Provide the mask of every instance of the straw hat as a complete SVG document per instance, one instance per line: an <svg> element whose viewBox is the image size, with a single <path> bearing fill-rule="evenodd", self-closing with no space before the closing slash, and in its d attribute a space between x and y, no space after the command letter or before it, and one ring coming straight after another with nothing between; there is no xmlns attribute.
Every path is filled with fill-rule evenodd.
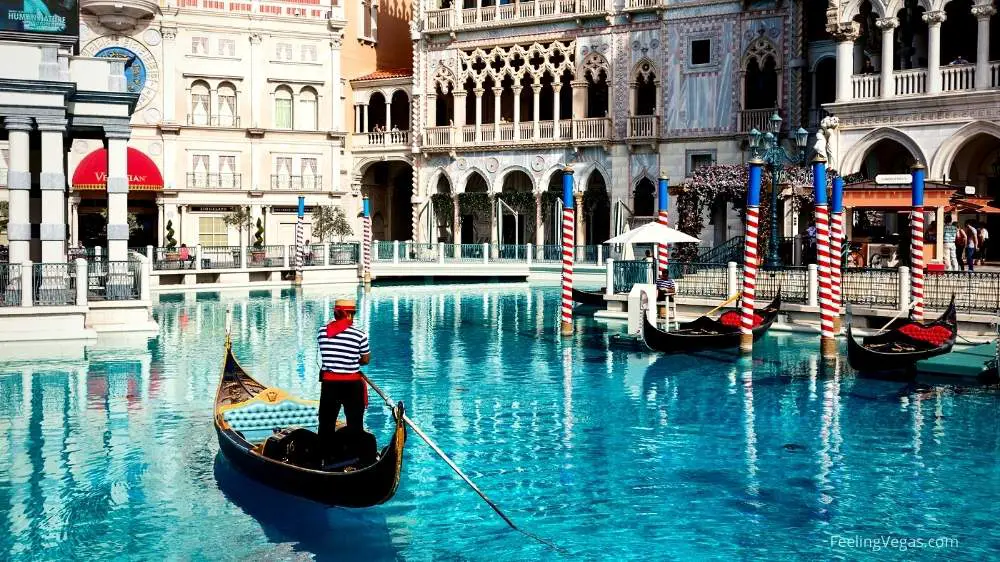
<svg viewBox="0 0 1000 562"><path fill-rule="evenodd" d="M355 300L351 299L337 299L334 306L334 310L351 311L356 311L356 305Z"/></svg>

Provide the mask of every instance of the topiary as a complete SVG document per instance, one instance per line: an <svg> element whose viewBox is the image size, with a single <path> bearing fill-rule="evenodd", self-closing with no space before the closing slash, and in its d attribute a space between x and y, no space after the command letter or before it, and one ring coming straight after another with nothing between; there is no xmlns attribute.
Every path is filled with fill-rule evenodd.
<svg viewBox="0 0 1000 562"><path fill-rule="evenodd" d="M167 249L172 250L176 249L177 246L177 242L175 238L175 232L170 219L166 226L166 239L165 241Z"/></svg>
<svg viewBox="0 0 1000 562"><path fill-rule="evenodd" d="M256 222L256 231L255 231L253 247L258 250L263 248L264 242L264 230L261 218L258 218Z"/></svg>

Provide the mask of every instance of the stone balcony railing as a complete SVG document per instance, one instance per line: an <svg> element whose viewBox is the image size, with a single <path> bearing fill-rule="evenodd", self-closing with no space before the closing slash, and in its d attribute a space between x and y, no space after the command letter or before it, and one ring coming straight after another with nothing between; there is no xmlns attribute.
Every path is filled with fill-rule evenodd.
<svg viewBox="0 0 1000 562"><path fill-rule="evenodd" d="M237 190L242 189L241 174L237 173L187 173L186 178L186 187L190 189L224 189Z"/></svg>
<svg viewBox="0 0 1000 562"><path fill-rule="evenodd" d="M430 127L425 130L424 146L428 148L447 148L463 146L497 145L514 144L520 141L579 142L603 142L610 141L612 137L611 119L605 118L589 118L583 119L536 122L532 121L517 123L491 123L481 124L477 129L477 125L466 125L459 127Z"/></svg>
<svg viewBox="0 0 1000 562"><path fill-rule="evenodd" d="M755 129L763 133L770 130L770 118L776 111L780 113L780 108L768 108L764 109L758 109L744 110L740 111L739 116L740 120L739 125L739 132L749 132Z"/></svg>
<svg viewBox="0 0 1000 562"><path fill-rule="evenodd" d="M900 97L929 94L929 74L926 68L893 71L892 77L892 90L889 97ZM976 64L971 64L941 66L941 93L947 93L976 91ZM851 90L852 100L869 100L883 98L883 87L881 74L856 74L851 77ZM1000 88L1000 61L991 61L988 67L990 75L987 84L990 89Z"/></svg>
<svg viewBox="0 0 1000 562"><path fill-rule="evenodd" d="M450 8L425 11L424 28L426 32L441 32L537 23L541 21L550 21L564 19L573 19L583 16L599 16L608 14L611 9L611 0L535 0L531 1L517 1L504 4L463 9Z"/></svg>
<svg viewBox="0 0 1000 562"><path fill-rule="evenodd" d="M638 140L655 139L660 136L659 116L653 115L643 115L641 116L634 116L629 118L628 131L628 138L631 140Z"/></svg>
<svg viewBox="0 0 1000 562"><path fill-rule="evenodd" d="M271 189L285 190L306 191L319 190L323 188L322 176L318 175L287 175L279 174L271 176Z"/></svg>
<svg viewBox="0 0 1000 562"><path fill-rule="evenodd" d="M352 136L352 149L357 150L361 150L395 148L402 149L409 145L410 137L410 132L407 130L386 131L384 132L374 132L354 133Z"/></svg>

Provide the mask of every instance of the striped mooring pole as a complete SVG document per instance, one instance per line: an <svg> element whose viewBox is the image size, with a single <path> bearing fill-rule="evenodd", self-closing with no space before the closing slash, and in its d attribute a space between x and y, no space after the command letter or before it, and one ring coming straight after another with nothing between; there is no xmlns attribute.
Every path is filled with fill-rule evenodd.
<svg viewBox="0 0 1000 562"><path fill-rule="evenodd" d="M661 224L668 225L669 194L669 179L662 170L658 182L658 216L657 221ZM670 244L662 243L657 246L657 265L658 265L657 278L669 265L669 258Z"/></svg>
<svg viewBox="0 0 1000 562"><path fill-rule="evenodd" d="M362 204L363 239L362 244L362 272L363 282L366 289L371 287L372 240L372 233L370 211L370 203L368 197L364 196Z"/></svg>
<svg viewBox="0 0 1000 562"><path fill-rule="evenodd" d="M298 196L297 218L295 230L295 259L294 263L295 277L294 285L301 285L303 278L302 268L304 260L304 224L305 202L304 196Z"/></svg>
<svg viewBox="0 0 1000 562"><path fill-rule="evenodd" d="M832 292L831 275L830 235L828 198L826 187L826 159L818 153L812 162L815 197L815 208L817 239L817 251L821 338L821 358L826 359L835 359L837 350L834 329L834 318L836 314Z"/></svg>
<svg viewBox="0 0 1000 562"><path fill-rule="evenodd" d="M753 341L753 336L752 332L755 312L755 296L758 261L758 245L759 211L763 161L758 158L753 158L749 163L749 183L747 193L746 224L744 258L744 278L741 303L740 340L740 352L747 354L752 353Z"/></svg>
<svg viewBox="0 0 1000 562"><path fill-rule="evenodd" d="M843 207L843 191L844 181L842 177L838 176L833 179L830 205L832 218L831 227L831 286L832 298L836 313L834 319L834 333L839 334L841 330L842 292L841 284L845 227L845 217Z"/></svg>
<svg viewBox="0 0 1000 562"><path fill-rule="evenodd" d="M919 161L912 169L912 201L911 230L911 300L913 319L921 322L924 317L924 259L923 255L924 245L924 186L926 169Z"/></svg>
<svg viewBox="0 0 1000 562"><path fill-rule="evenodd" d="M562 237L562 288L561 311L561 335L573 335L573 301L572 296L575 241L573 169L568 165L563 171L563 214Z"/></svg>

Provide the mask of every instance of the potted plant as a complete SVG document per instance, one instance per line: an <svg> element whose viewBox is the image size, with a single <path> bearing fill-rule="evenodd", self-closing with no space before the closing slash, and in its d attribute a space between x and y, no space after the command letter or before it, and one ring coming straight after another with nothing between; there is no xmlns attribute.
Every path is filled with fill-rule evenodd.
<svg viewBox="0 0 1000 562"><path fill-rule="evenodd" d="M175 232L172 224L172 220L168 220L166 227L166 233L165 242L166 246L165 259L167 261L176 261L179 259L179 255L177 251L177 242L175 238Z"/></svg>
<svg viewBox="0 0 1000 562"><path fill-rule="evenodd" d="M262 263L265 257L266 253L264 249L264 230L261 218L258 218L256 224L256 230L254 236L254 242L251 251L251 259L252 263Z"/></svg>

